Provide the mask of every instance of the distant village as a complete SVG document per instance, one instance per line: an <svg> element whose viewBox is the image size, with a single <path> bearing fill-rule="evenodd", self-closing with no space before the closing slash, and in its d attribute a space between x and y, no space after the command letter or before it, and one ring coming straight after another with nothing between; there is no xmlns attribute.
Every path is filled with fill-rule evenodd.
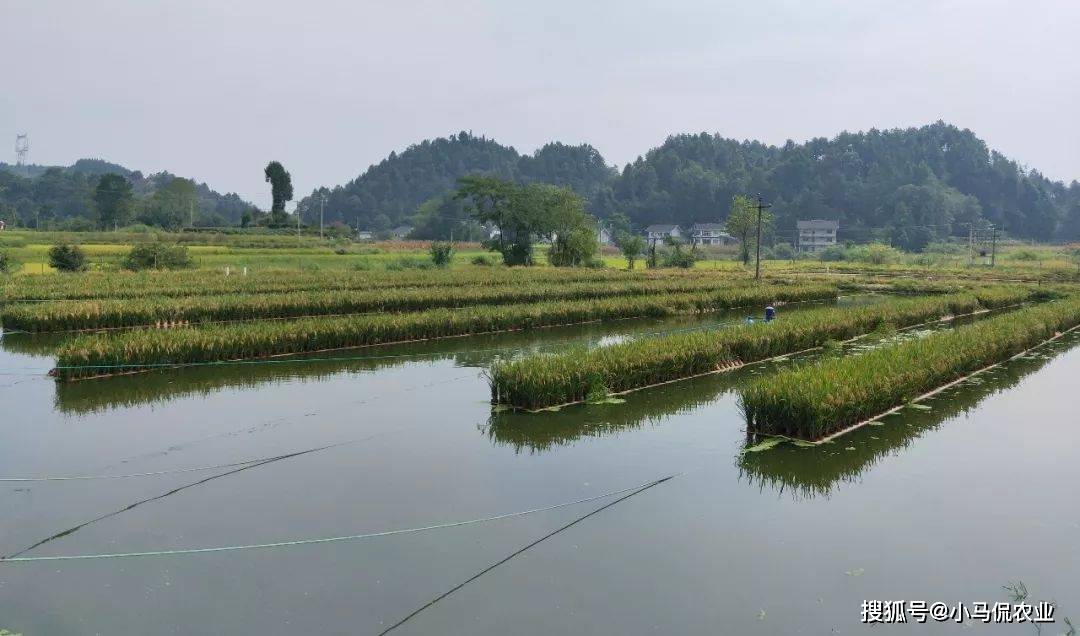
<svg viewBox="0 0 1080 636"><path fill-rule="evenodd" d="M694 224L688 228L673 224L655 224L647 226L641 233L649 245L661 244L669 240L674 240L694 246L733 246L738 244L738 240L725 231L724 223L707 222ZM806 253L816 253L836 244L839 221L835 220L812 219L797 221L797 250ZM599 223L597 231L598 242L604 246L614 246L616 242L611 228L603 223ZM413 230L413 225L400 225L383 234L392 240L407 240ZM376 232L369 230L359 230L356 234L357 240L368 241L377 239ZM499 236L499 229L494 226L484 226L489 240Z"/></svg>

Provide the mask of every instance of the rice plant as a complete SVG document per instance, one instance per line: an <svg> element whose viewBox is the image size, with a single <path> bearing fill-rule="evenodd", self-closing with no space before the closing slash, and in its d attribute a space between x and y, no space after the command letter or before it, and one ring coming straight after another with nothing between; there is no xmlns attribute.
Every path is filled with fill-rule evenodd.
<svg viewBox="0 0 1080 636"><path fill-rule="evenodd" d="M634 281L535 283L524 282L511 286L476 286L445 288L388 288L364 291L325 291L278 294L240 294L203 297L127 299L31 303L9 306L0 311L0 322L5 328L33 332L152 326L167 326L197 323L389 311L415 311L444 307L541 302L555 300L574 300L626 296L721 292L751 285L748 281L737 284L724 278L706 279L677 278ZM834 292L820 285L814 285L809 297L836 296Z"/></svg>
<svg viewBox="0 0 1080 636"><path fill-rule="evenodd" d="M740 401L750 429L756 432L810 439L818 439L899 406L918 396L991 364L1000 362L1051 337L1056 333L1080 325L1080 297L1072 296L1063 300L1022 309L958 328L846 358L824 359L812 365L785 371L749 384L740 391Z"/></svg>
<svg viewBox="0 0 1080 636"><path fill-rule="evenodd" d="M830 340L843 340L871 332L883 325L905 327L951 315L970 313L983 307L975 294L965 293L945 296L897 300L853 309L822 309L800 312L769 324L742 325L718 330L642 339L586 351L581 349L554 354L540 354L493 364L489 372L493 403L534 409L584 400L592 384L599 383L616 393L715 371L740 362L744 363L825 345ZM993 302L1021 302L1031 297L1031 292L1017 288L994 295Z"/></svg>
<svg viewBox="0 0 1080 636"><path fill-rule="evenodd" d="M705 293L656 295L509 305L479 305L461 308L441 308L418 312L306 318L289 321L260 321L168 329L89 334L73 338L59 348L56 375L63 378L108 374L148 366L196 363L251 358L408 341L634 317L659 317L718 310L737 306L756 305L775 300L796 301L830 298L835 295L834 288L810 285L784 286L760 285Z"/></svg>

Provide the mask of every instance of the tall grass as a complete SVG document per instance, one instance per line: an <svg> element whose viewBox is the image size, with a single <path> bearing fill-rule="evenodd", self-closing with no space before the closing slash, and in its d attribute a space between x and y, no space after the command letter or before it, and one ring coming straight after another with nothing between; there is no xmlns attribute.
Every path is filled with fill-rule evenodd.
<svg viewBox="0 0 1080 636"><path fill-rule="evenodd" d="M751 430L763 433L817 439L851 426L988 365L1002 361L1051 337L1056 333L1080 325L1080 297L1072 296L1066 299L1009 313L969 325L848 358L833 358L756 381L740 390L740 402Z"/></svg>
<svg viewBox="0 0 1080 636"><path fill-rule="evenodd" d="M290 321L261 321L164 330L148 330L79 336L60 346L56 375L64 378L103 374L146 366L209 362L351 347L631 317L661 317L770 302L835 298L834 287L811 285L783 286L762 285L707 293L661 295L499 306L483 305L453 309L435 309L422 312L307 318Z"/></svg>
<svg viewBox="0 0 1080 636"><path fill-rule="evenodd" d="M859 308L810 310L787 316L769 324L742 325L709 332L688 333L636 340L612 346L586 350L578 349L556 354L541 354L493 364L489 372L493 403L533 409L583 400L598 390L620 392L710 372L737 362L749 362L820 346L829 340L841 340L868 333L884 325L903 327L929 321L951 314L959 314L1021 302L1035 297L1039 293L1012 287L981 294L971 293L899 300Z"/></svg>
<svg viewBox="0 0 1080 636"><path fill-rule="evenodd" d="M69 302L28 303L0 308L0 322L5 328L33 332L148 326L160 323L193 323L358 313L380 311L414 311L445 307L536 302L629 296L719 292L752 284L746 281L734 282L724 278L704 279L676 278L658 280L553 283L547 281L506 286L497 286L385 288L367 291L329 291L258 295L249 294L178 298L155 298Z"/></svg>

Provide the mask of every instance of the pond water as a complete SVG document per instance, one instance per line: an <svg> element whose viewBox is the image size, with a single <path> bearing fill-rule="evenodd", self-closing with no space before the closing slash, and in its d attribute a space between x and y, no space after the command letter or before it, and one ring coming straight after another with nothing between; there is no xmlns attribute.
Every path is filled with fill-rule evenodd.
<svg viewBox="0 0 1080 636"><path fill-rule="evenodd" d="M244 545L377 532L483 518L589 498L675 475L672 479L615 503L496 567L403 623L393 634L811 634L859 632L862 600L1007 601L1004 585L1023 580L1034 600L1055 600L1060 621L1042 633L1062 633L1064 615L1080 623L1080 462L1075 458L1080 439L1073 392L1080 373L1080 336L1073 335L932 398L928 410L910 409L819 448L784 446L750 454L734 390L745 379L800 360L744 368L627 395L625 403L572 407L544 414L491 413L483 370L493 357L598 342L642 333L718 326L742 319L735 313L702 319L632 321L339 352L330 359L194 368L62 385L40 375L52 365L50 342L8 335L0 343L0 472L3 476L128 474L221 465L338 444L331 448L253 465L128 479L0 483L0 555L82 555ZM156 557L0 564L0 627L26 634L377 634L450 589L540 538L619 498L611 497L479 524L333 543ZM948 623L890 629L952 634L966 627ZM992 629L1004 633L1034 632L1028 625Z"/></svg>

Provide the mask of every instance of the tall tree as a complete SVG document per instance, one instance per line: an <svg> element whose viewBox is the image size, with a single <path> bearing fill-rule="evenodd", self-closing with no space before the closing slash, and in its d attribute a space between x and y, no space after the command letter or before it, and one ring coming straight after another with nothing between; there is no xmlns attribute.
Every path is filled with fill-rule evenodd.
<svg viewBox="0 0 1080 636"><path fill-rule="evenodd" d="M282 225L286 222L285 209L285 203L293 199L293 187L291 181L291 176L279 161L270 161L264 169L265 181L271 184L272 196L271 225Z"/></svg>
<svg viewBox="0 0 1080 636"><path fill-rule="evenodd" d="M113 173L103 175L99 178L93 194L93 201L98 225L103 229L114 229L127 223L131 219L134 197L133 187L126 177Z"/></svg>
<svg viewBox="0 0 1080 636"><path fill-rule="evenodd" d="M740 258L744 265L748 264L750 260L750 253L757 242L758 212L753 201L744 195L736 195L732 200L730 212L725 223L725 228L727 232L738 240L740 245ZM771 213L763 210L761 214L762 231L763 235L772 229L773 217Z"/></svg>

